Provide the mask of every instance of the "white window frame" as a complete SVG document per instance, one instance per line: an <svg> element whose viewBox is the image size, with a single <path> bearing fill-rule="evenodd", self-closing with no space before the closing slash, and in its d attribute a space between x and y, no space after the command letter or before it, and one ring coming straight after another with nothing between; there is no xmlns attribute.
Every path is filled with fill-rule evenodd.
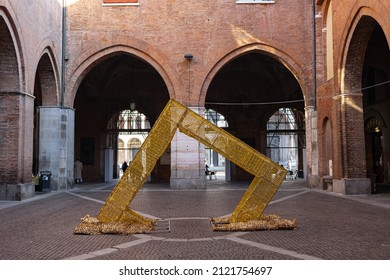
<svg viewBox="0 0 390 280"><path fill-rule="evenodd" d="M118 6L137 6L141 5L139 3L139 1L135 3L105 3L102 1L103 2L102 5L103 7Z"/></svg>
<svg viewBox="0 0 390 280"><path fill-rule="evenodd" d="M273 4L276 2L273 0L236 0L236 4Z"/></svg>

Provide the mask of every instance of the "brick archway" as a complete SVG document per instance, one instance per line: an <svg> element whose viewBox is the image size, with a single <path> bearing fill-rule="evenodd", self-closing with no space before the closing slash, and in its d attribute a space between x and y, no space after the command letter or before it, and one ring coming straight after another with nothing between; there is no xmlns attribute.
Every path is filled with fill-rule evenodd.
<svg viewBox="0 0 390 280"><path fill-rule="evenodd" d="M305 103L309 103L313 100L306 95L311 83L302 82L310 77L306 71L297 65L304 65L299 56L293 53L295 60L287 54L277 49L264 44L254 43L239 48L223 57L213 68L209 73L203 84L199 102L209 109L213 109L224 115L229 120L229 130L234 131L234 135L243 140L252 147L265 154L268 152L266 127L268 118L281 107L289 107L304 112ZM233 165L228 167L232 180L249 180L252 176L237 166ZM299 170L303 170L304 154L303 146L298 149L300 156ZM301 140L306 137L303 132ZM297 79L301 77L301 84Z"/></svg>
<svg viewBox="0 0 390 280"><path fill-rule="evenodd" d="M173 71L159 63L160 56L156 53L157 58L152 57L148 52L126 45L114 45L100 50L84 58L84 57L75 62L78 63L74 71L67 80L66 85L65 103L71 107L74 102L78 88L88 72L103 60L119 54L125 54L132 55L144 61L153 67L157 71L164 81L169 93L170 98L174 98L176 94L174 85L178 85L180 84L175 76Z"/></svg>
<svg viewBox="0 0 390 280"><path fill-rule="evenodd" d="M352 24L351 32L348 34L340 65L341 72L339 86L339 93L334 96L335 107L339 124L338 141L334 148L335 160L335 179L333 183L335 191L347 194L366 193L371 193L371 184L367 176L367 172L365 148L365 141L361 141L365 138L364 126L362 81L363 71L367 47L374 30L377 25L377 21L372 17L364 14L364 9L362 9L355 18L355 20Z"/></svg>
<svg viewBox="0 0 390 280"><path fill-rule="evenodd" d="M56 74L55 69L53 65L53 58L52 54L50 50L46 50L41 57L37 66L35 78L34 93L37 99L40 99L37 105L40 106L57 106L59 103L59 88L58 77Z"/></svg>
<svg viewBox="0 0 390 280"><path fill-rule="evenodd" d="M20 53L18 53L18 47L15 43L15 36L11 27L10 28L10 23L5 13L0 9L0 37L1 39L0 44L1 48L0 57L0 63L2 71L0 77L0 92L19 92L20 88L20 78L21 74L19 70L20 69L19 60Z"/></svg>
<svg viewBox="0 0 390 280"><path fill-rule="evenodd" d="M302 69L301 65L306 65L310 62L305 61L298 55L294 53L290 54L265 44L257 43L242 46L225 55L214 65L205 78L200 90L199 101L200 106L205 104L207 92L210 85L217 73L228 63L232 60L240 56L250 53L257 52L274 58L281 62L296 78L302 90L305 101L305 107L313 104L308 104L311 99L309 95L312 82L310 78L312 74L309 70Z"/></svg>
<svg viewBox="0 0 390 280"><path fill-rule="evenodd" d="M45 120L46 109L42 107L57 107L59 104L59 95L58 76L56 73L53 61L53 55L50 48L46 48L38 63L35 76L34 85L34 123L33 152L33 174L37 174L41 170L52 168L43 158L47 158L49 153L47 149L49 145L45 145L46 141L45 137L42 138L43 135L46 136L45 130L47 130L47 119Z"/></svg>
<svg viewBox="0 0 390 280"><path fill-rule="evenodd" d="M24 85L25 85L24 76L23 54L21 50L20 38L15 25L8 11L4 8L0 8L0 112L0 119L5 120L0 131L0 139L5 139L0 144L0 152L2 156L2 163L0 163L0 177L1 193L0 200L20 200L34 196L34 190L31 181L32 157L32 121L33 99L31 95L25 92Z"/></svg>

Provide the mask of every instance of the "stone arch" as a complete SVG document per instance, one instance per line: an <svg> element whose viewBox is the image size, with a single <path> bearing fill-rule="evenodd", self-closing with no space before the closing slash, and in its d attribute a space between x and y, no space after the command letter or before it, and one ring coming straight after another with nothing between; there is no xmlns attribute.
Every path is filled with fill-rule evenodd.
<svg viewBox="0 0 390 280"><path fill-rule="evenodd" d="M133 55L151 65L157 71L164 81L164 82L167 87L170 98L174 98L175 96L174 84L180 84L177 80L175 76L173 71L159 63L159 55L155 58L148 54L150 51L147 53L139 49L130 46L124 45L114 45L100 50L96 52L89 56L80 58L80 62L78 63L77 67L71 75L66 86L68 90L66 92L66 103L70 106L73 104L76 94L78 88L84 78L89 71L100 62L105 59L113 56L119 54L126 54Z"/></svg>
<svg viewBox="0 0 390 280"><path fill-rule="evenodd" d="M295 58L299 58L299 56L295 54L290 55L278 49L268 45L259 43L255 43L243 46L242 46L232 51L224 56L214 65L205 78L200 90L199 101L198 101L200 105L205 104L206 97L208 89L212 81L219 71L222 68L229 62L234 59L240 56L253 52L258 52L272 57L277 60L285 66L295 77L302 90L305 101L305 106L311 105L313 104L308 104L311 98L309 98L310 88L310 78L312 74L308 72L304 69L303 65L307 65L308 62L303 61L303 59L293 59Z"/></svg>
<svg viewBox="0 0 390 280"><path fill-rule="evenodd" d="M141 146L142 142L139 138L140 137L132 136L134 137L130 138L127 144L129 148L134 147L139 148Z"/></svg>
<svg viewBox="0 0 390 280"><path fill-rule="evenodd" d="M37 93L36 90L39 89L41 101L39 105L42 106L55 106L59 104L59 82L59 77L56 65L53 54L50 48L46 48L41 56L36 68L35 83L34 88L35 88L34 92Z"/></svg>

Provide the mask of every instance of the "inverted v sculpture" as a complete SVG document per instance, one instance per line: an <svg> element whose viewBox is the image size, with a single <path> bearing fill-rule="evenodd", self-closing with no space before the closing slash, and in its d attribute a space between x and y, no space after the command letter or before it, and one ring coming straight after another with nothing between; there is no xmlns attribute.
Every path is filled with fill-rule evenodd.
<svg viewBox="0 0 390 280"><path fill-rule="evenodd" d="M268 158L219 127L215 125L177 101L170 99L126 171L113 190L96 218L85 216L80 225L76 227L75 233L87 234L108 233L117 233L132 234L152 230L154 225L155 221L144 217L129 208L130 204L147 179L159 159L173 139L177 129L207 146L250 173L254 175L254 179L236 207L231 216L221 222L217 218L214 228L216 230L243 230L260 229L252 224L260 221L263 212L285 177L287 172L284 168L275 163ZM295 221L279 220L277 228L295 228ZM263 219L261 228L270 229L269 225L265 227ZM269 216L266 223L271 221Z"/></svg>

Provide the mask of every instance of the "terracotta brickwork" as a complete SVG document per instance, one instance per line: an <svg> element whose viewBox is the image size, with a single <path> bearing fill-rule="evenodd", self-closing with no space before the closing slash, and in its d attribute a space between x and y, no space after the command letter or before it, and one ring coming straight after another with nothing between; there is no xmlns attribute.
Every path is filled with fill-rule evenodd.
<svg viewBox="0 0 390 280"><path fill-rule="evenodd" d="M274 53L280 52L281 59L287 61L292 71L304 81L303 85L306 95L311 93L312 40L307 39L312 37L311 6L305 1L288 1L282 0L270 5L259 4L253 5L236 4L234 0L230 1L139 1L139 6L102 6L102 0L78 1L68 8L67 48L70 55L67 65L67 81L68 85L67 98L68 106L72 105L77 84L83 79L87 69L103 56L111 54L118 50L125 51L139 55L148 62L162 68L161 74L169 76L164 79L168 85L171 96L191 106L199 106L200 98L199 93L206 90L202 87L211 78L217 64L233 53L237 56L251 48ZM194 57L191 66L191 85L188 89L189 79L187 62L183 56L187 53L192 53Z"/></svg>
<svg viewBox="0 0 390 280"><path fill-rule="evenodd" d="M36 76L38 64L42 56L46 53L50 53L51 65L51 71L59 73L59 68L61 57L61 5L57 0L41 1L6 1L0 0L0 7L0 127L0 151L2 159L0 166L0 199L13 200L25 199L34 195L34 187L32 183L33 148L33 135L35 87L37 83ZM43 88L48 93L56 95L56 84L49 89ZM49 105L58 105L55 97ZM60 84L59 75L56 83ZM45 77L46 69L42 73Z"/></svg>
<svg viewBox="0 0 390 280"><path fill-rule="evenodd" d="M364 59L368 42L375 25L380 25L389 42L390 35L388 14L390 7L389 2L385 1L332 1L334 65L333 66L335 75L332 79L320 81L318 89L318 121L322 131L325 132L324 123L325 118L330 121L332 133L333 159L333 178L337 180L343 180L343 178L365 178L369 175L366 166L364 119L363 113L364 109L362 90L362 79ZM326 16L330 1L320 1L322 5L322 14ZM319 146L323 146L327 138L323 133L319 135ZM326 162L322 161L320 175L326 175ZM378 50L377 55L384 60L388 54L381 54ZM327 157L320 152L319 150L319 158ZM326 28L324 18L322 28Z"/></svg>

